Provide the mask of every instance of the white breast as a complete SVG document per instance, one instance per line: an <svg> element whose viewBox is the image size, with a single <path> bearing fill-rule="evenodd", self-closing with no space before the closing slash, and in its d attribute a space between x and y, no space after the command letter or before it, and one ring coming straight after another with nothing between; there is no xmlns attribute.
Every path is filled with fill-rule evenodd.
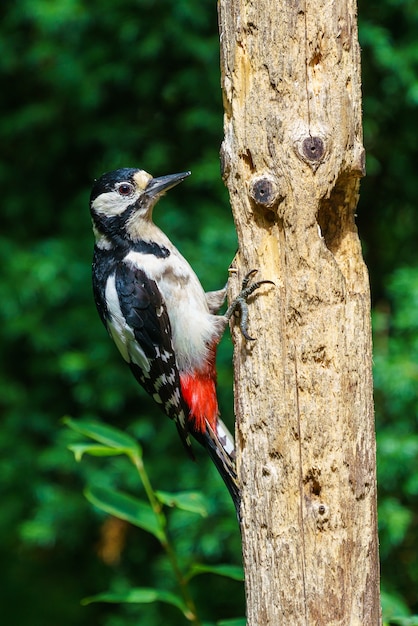
<svg viewBox="0 0 418 626"><path fill-rule="evenodd" d="M178 367L183 372L188 372L201 368L207 356L208 346L218 334L217 330L216 317L210 314L207 304L204 291L196 275L188 263L172 245L168 240L163 243L170 251L170 255L166 258L158 258L151 254L144 254L136 252L131 252L125 257L125 261L144 270L148 276L156 282L165 302L171 325L173 345L176 355Z"/></svg>

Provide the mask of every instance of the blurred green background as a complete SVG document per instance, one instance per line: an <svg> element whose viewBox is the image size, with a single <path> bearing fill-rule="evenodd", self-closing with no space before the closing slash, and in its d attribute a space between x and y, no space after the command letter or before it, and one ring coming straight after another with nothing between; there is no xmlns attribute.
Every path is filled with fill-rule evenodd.
<svg viewBox="0 0 418 626"><path fill-rule="evenodd" d="M90 282L92 239L87 199L93 177L120 166L140 166L157 175L191 169L194 175L167 197L156 212L157 220L192 263L207 290L223 285L236 243L227 195L220 178L218 151L223 134L216 4L214 0L89 0L22 0L1 3L0 71L1 75L0 162L1 214L0 241L1 424L0 435L0 602L2 618L9 626L87 625L113 626L183 624L175 609L162 605L136 606L80 605L80 599L108 588L121 589L129 585L170 586L170 573L157 543L147 534L108 519L85 501L81 492L86 482L137 488L126 461L87 459L77 465L66 446L75 438L59 421L64 416L102 420L127 429L143 443L148 470L156 487L167 490L202 488L208 503L208 518L172 513L169 526L181 558L214 563L240 563L240 540L232 505L219 477L201 453L197 464L189 463L170 423L160 415L137 388L100 323L93 305ZM368 175L361 187L358 223L373 290L379 493L379 515L383 598L386 617L418 614L418 262L417 258L418 1L414 0L361 0L359 8L363 71L364 123ZM204 621L244 615L242 584L210 575L198 579L192 588ZM219 396L225 421L232 421L231 343L225 338L219 356Z"/></svg>

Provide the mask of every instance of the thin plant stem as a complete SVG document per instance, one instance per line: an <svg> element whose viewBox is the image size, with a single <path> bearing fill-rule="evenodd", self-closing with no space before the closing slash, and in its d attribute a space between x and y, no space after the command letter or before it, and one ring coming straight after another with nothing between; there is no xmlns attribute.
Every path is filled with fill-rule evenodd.
<svg viewBox="0 0 418 626"><path fill-rule="evenodd" d="M160 542L167 555L180 590L183 600L189 611L188 618L193 626L201 626L201 622L197 614L197 610L193 599L190 593L187 580L183 574L177 560L177 556L169 539L167 531L167 520L160 502L155 494L146 471L142 460L139 456L131 457L136 468L151 506L160 526Z"/></svg>

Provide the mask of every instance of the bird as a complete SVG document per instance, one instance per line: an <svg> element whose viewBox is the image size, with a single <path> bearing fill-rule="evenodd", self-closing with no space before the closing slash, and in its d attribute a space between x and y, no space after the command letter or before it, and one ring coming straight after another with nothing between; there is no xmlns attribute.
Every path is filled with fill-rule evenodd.
<svg viewBox="0 0 418 626"><path fill-rule="evenodd" d="M168 417L175 422L181 441L193 459L190 435L206 449L228 488L237 511L240 504L240 491L237 479L233 438L220 418L216 390L216 348L234 312L241 312L240 327L245 340L252 341L247 329L247 299L260 286L271 281L251 282L257 270L252 270L245 276L240 293L222 315L218 313L226 298L226 288L206 293L192 267L153 220L153 208L164 193L190 176L190 171L156 177L139 168L122 168L104 174L93 182L90 198L90 210L95 241L92 268L93 292L98 314L120 353L139 383Z"/></svg>

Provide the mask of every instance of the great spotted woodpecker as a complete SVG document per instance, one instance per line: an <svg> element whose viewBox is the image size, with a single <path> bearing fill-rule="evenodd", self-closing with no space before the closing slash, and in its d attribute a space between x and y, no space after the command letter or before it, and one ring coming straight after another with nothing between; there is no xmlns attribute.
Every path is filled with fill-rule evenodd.
<svg viewBox="0 0 418 626"><path fill-rule="evenodd" d="M223 315L215 315L226 298L226 289L205 293L194 271L166 236L152 221L153 208L160 196L191 174L187 172L155 178L141 169L125 168L105 174L95 182L91 192L90 205L95 241L93 264L93 288L96 305L101 319L137 380L167 415L174 420L181 439L192 458L190 434L206 448L227 486L238 511L239 491L235 472L233 439L220 418L216 393L216 376L215 363L216 349L227 324L236 309L241 309L241 329L247 340L251 339L246 330L246 299L266 280L249 284L254 271L247 275L239 295Z"/></svg>

